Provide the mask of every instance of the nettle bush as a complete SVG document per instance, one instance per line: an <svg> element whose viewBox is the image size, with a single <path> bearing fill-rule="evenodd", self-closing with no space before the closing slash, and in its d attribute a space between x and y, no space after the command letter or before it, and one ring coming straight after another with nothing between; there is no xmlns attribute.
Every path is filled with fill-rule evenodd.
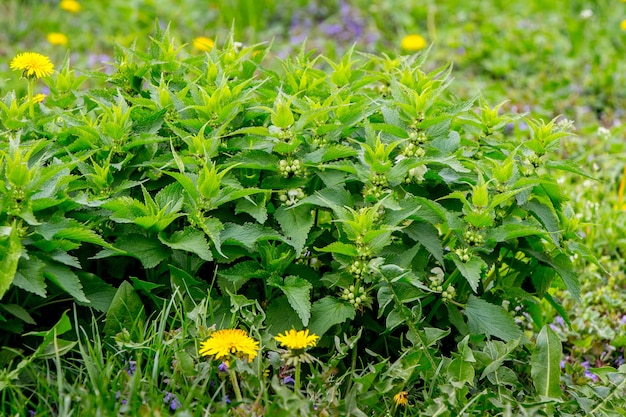
<svg viewBox="0 0 626 417"><path fill-rule="evenodd" d="M16 334L56 322L70 301L106 315L102 331L119 342L138 342L140 325L175 293L181 293L188 311L207 308L207 326L249 328L264 342L284 330L305 328L322 337L314 353L333 368L352 377L338 380L346 393L345 408L380 410L380 396L409 390L411 401L458 411L470 406L497 409L508 401L532 402L560 397L560 340L544 321L545 307L568 317L548 289L563 285L576 299L580 292L572 256L590 257L576 236L577 221L557 180L560 170L576 172L576 167L552 157L566 131L567 124L526 119L529 131L514 129L516 116L503 114L477 97L464 101L449 93L450 65L427 73L421 68L426 55L397 57L362 55L350 50L338 63L304 52L279 62L264 45L242 47L230 41L222 49L192 57L159 32L148 52L118 48L114 75L95 73L78 77L67 64L47 81L50 92L31 119L23 102L11 92L0 103L2 129L0 222L2 304L0 327ZM87 79L106 86L79 90Z"/></svg>

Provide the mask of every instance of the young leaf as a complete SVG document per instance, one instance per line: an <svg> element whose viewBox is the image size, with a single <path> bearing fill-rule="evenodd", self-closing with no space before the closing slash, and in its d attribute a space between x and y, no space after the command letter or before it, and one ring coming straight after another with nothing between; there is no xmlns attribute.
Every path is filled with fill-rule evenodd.
<svg viewBox="0 0 626 417"><path fill-rule="evenodd" d="M539 395L543 397L556 398L561 398L560 377L560 362L562 354L562 346L559 338L549 325L545 325L537 336L536 343L531 359L531 377Z"/></svg>
<svg viewBox="0 0 626 417"><path fill-rule="evenodd" d="M209 245L205 238L205 234L197 229L185 228L184 230L175 232L168 238L163 237L161 233L159 236L159 241L173 249L182 250L194 253L202 259L206 261L212 261L212 256L209 250Z"/></svg>
<svg viewBox="0 0 626 417"><path fill-rule="evenodd" d="M309 282L302 278L294 276L289 276L284 279L284 283L276 285L277 287L281 289L286 296L291 306L301 320L304 327L308 326L311 313L311 308L310 293L312 286Z"/></svg>
<svg viewBox="0 0 626 417"><path fill-rule="evenodd" d="M342 323L347 320L355 318L356 311L353 307L330 296L327 296L313 303L311 310L311 318L309 326L310 332L319 336L324 334L334 325Z"/></svg>
<svg viewBox="0 0 626 417"><path fill-rule="evenodd" d="M287 208L284 206L279 207L274 214L274 216L280 225L283 232L289 239L291 245L296 249L296 255L300 255L304 247L310 230L314 222L314 218L311 214L311 205L300 205L292 208Z"/></svg>
<svg viewBox="0 0 626 417"><path fill-rule="evenodd" d="M170 249L163 245L156 239L137 234L122 235L116 240L115 245L118 248L126 252L127 255L134 257L140 260L144 268L153 268L168 257L171 253Z"/></svg>

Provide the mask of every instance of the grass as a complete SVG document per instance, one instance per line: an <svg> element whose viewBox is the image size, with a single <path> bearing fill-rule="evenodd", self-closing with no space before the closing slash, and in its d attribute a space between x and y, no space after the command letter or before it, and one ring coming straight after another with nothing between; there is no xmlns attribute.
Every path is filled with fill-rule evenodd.
<svg viewBox="0 0 626 417"><path fill-rule="evenodd" d="M306 38L306 47L334 59L354 45L365 53L385 53L392 57L403 55L400 42L406 34L420 34L432 45L426 65L430 69L452 62L455 80L450 89L465 99L479 92L492 105L505 101L501 110L549 119L559 116L572 120L576 135L562 141L558 155L585 168L592 178L564 174L559 181L571 197L570 208L590 253L600 260L599 266L576 258L581 268L582 298L578 304L562 288L551 291L553 296L562 301L572 323L562 322L554 311L543 306L564 346L562 385L575 386L582 405L575 416L596 410L604 415L624 415L624 383L606 367L620 368L624 360L626 314L621 295L626 288L623 184L625 180L624 126L626 71L626 31L620 27L626 16L626 3L606 0L590 4L572 0L552 4L541 1L477 1L419 2L409 5L399 0L341 2L329 5L322 1L280 3L269 1L207 2L188 0L182 4L147 0L83 2L77 14L62 10L57 2L10 0L0 3L0 46L0 97L15 90L20 98L26 94L26 83L8 67L11 58L21 51L36 51L50 57L58 69L67 58L72 69L87 76L81 88L106 86L106 77L95 71L114 72L115 46L146 48L156 23L169 27L175 47L200 57L205 52L192 49L195 37L206 36L224 46L231 32L245 45L271 41L273 47L265 62L277 66L276 57L295 56ZM253 317L264 309L246 305L241 312L264 349L264 356L252 364L235 363L245 402L232 407L232 382L213 362L197 356L198 344L209 335L212 310L207 304L192 304L176 292L157 314L136 322L131 335L104 336L101 327L104 316L94 316L89 327L79 326L79 307L71 312L69 321L31 329L40 333L26 335L18 347L5 346L1 354L0 393L5 415L160 415L199 416L230 413L237 415L349 415L362 401L375 414L445 415L444 394L468 401L460 409L472 416L488 412L493 393L468 391L450 384L435 388L426 381L420 392L411 392L409 403L424 406L422 411L396 406L389 385L406 373L411 358L382 357L377 353L357 357L359 338L344 336L317 351L325 362L303 366L307 373L302 396L292 392L288 370L280 365L280 349ZM67 45L53 45L45 39L50 32L61 32L68 36ZM541 407L521 406L511 413L550 413ZM512 123L510 129L522 131L530 128L523 122ZM46 92L52 87L39 83L35 93ZM526 317L527 330L534 331Z"/></svg>

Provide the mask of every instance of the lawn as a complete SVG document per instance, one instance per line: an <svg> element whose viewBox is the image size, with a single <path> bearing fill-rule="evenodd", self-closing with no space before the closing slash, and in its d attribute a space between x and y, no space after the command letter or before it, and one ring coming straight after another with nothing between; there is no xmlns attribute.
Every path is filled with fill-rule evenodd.
<svg viewBox="0 0 626 417"><path fill-rule="evenodd" d="M0 409L6 416L207 416L211 415L344 416L626 416L625 210L626 154L624 147L626 2L460 1L276 1L6 0L0 4L0 242Z"/></svg>

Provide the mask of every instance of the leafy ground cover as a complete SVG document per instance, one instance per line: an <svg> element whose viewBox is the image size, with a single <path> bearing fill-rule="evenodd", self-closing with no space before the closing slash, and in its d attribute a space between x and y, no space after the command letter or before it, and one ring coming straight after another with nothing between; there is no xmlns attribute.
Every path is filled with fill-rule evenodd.
<svg viewBox="0 0 626 417"><path fill-rule="evenodd" d="M33 2L12 0L1 4L7 30L0 34L6 57L0 63L1 182L0 277L2 339L0 393L5 415L465 415L624 415L624 267L624 218L623 67L626 5L616 2L545 4L541 2L428 2L407 7L403 2L228 2L117 2Z"/></svg>

